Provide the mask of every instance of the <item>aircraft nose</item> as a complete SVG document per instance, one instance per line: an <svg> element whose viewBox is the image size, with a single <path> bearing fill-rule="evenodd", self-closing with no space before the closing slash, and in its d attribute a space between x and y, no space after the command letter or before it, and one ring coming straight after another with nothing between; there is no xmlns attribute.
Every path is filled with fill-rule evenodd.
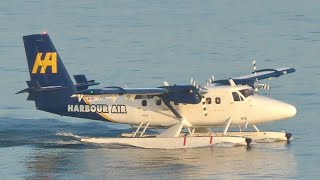
<svg viewBox="0 0 320 180"><path fill-rule="evenodd" d="M273 109L273 113L276 113L274 114L276 118L277 119L285 119L295 116L297 111L295 107L292 105L279 101L275 101L271 104L273 104L273 107L270 109Z"/></svg>
<svg viewBox="0 0 320 180"><path fill-rule="evenodd" d="M287 105L286 110L285 110L287 115L287 119L288 118L295 116L297 112L296 108L292 105L288 104Z"/></svg>
<svg viewBox="0 0 320 180"><path fill-rule="evenodd" d="M293 105L283 102L269 98L261 96L256 96L254 100L255 114L257 119L261 119L263 121L273 121L285 119L295 116L297 112L297 110Z"/></svg>

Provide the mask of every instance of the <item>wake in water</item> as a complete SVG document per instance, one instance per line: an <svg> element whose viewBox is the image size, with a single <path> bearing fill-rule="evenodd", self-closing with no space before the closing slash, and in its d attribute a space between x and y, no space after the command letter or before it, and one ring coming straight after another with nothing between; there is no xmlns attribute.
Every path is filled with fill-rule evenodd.
<svg viewBox="0 0 320 180"><path fill-rule="evenodd" d="M215 144L212 146L210 147L224 148L233 147L237 145L235 143L231 143L227 142L225 143L221 143Z"/></svg>
<svg viewBox="0 0 320 180"><path fill-rule="evenodd" d="M255 140L256 143L269 143L277 141L276 139L268 138L264 138L266 139Z"/></svg>
<svg viewBox="0 0 320 180"><path fill-rule="evenodd" d="M85 136L82 136L76 135L70 132L59 132L55 134L58 136L67 137L74 138L80 140L81 138L85 138Z"/></svg>
<svg viewBox="0 0 320 180"><path fill-rule="evenodd" d="M68 145L83 145L79 139L89 137L116 137L120 132L124 131L131 131L131 129L118 129L109 127L108 123L95 122L83 123L71 123L54 119L22 119L10 117L4 117L0 119L0 147L26 146L47 147L58 147L60 146L65 147Z"/></svg>

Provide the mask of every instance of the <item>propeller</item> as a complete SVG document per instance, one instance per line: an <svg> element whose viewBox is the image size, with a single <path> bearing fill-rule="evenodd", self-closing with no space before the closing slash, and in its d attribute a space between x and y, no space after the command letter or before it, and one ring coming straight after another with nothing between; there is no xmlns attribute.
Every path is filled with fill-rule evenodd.
<svg viewBox="0 0 320 180"><path fill-rule="evenodd" d="M257 84L255 82L254 87L256 92L258 92L258 90L262 88L262 89L269 90L271 89L271 86L268 84L259 84L261 83ZM257 74L256 60L254 60L252 61L253 67L253 72L251 73L254 73L256 77ZM260 81L256 78L256 82L258 82Z"/></svg>
<svg viewBox="0 0 320 180"><path fill-rule="evenodd" d="M200 93L201 94L206 94L208 91L208 89L204 88L206 87L201 86L197 83L196 82L192 77L191 79L191 85L195 87Z"/></svg>
<svg viewBox="0 0 320 180"><path fill-rule="evenodd" d="M192 77L191 80L191 85L193 85L196 89L200 90L200 87Z"/></svg>
<svg viewBox="0 0 320 180"><path fill-rule="evenodd" d="M253 67L253 72L255 75L256 76L257 75L256 70L256 60L254 60L252 61ZM258 81L258 79L255 80Z"/></svg>
<svg viewBox="0 0 320 180"><path fill-rule="evenodd" d="M262 89L261 88L266 90L270 90L271 88L272 87L268 84L256 84L254 85L255 91L258 91L258 89Z"/></svg>
<svg viewBox="0 0 320 180"><path fill-rule="evenodd" d="M208 80L207 85L208 86L212 83L214 82L214 76L212 74L211 76Z"/></svg>
<svg viewBox="0 0 320 180"><path fill-rule="evenodd" d="M206 93L207 93L207 89L203 88L204 87L199 86L193 78L191 78L191 83L195 88L199 90L200 94L202 95ZM204 116L207 116L208 112L207 111L206 102L204 96L202 96L201 100L203 112ZM211 77L209 80L210 82Z"/></svg>

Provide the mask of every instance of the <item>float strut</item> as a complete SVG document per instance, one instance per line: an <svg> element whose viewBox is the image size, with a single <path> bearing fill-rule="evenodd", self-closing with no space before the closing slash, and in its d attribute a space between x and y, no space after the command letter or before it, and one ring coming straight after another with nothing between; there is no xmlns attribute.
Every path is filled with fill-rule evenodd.
<svg viewBox="0 0 320 180"><path fill-rule="evenodd" d="M260 132L256 125L253 125L253 128L257 131L255 132Z"/></svg>

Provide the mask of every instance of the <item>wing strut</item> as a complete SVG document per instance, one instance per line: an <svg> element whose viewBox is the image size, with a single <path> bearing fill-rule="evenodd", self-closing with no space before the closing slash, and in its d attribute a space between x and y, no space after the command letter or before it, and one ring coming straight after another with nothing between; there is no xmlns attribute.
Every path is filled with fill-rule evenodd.
<svg viewBox="0 0 320 180"><path fill-rule="evenodd" d="M172 105L169 103L171 102L164 98L162 99L165 104L173 113L177 118L181 119L183 117L175 110L177 109L174 109Z"/></svg>
<svg viewBox="0 0 320 180"><path fill-rule="evenodd" d="M176 109L171 105L169 100L165 98L162 98L162 99L165 104L179 120L179 122L175 124L157 136L158 137L162 138L173 137L179 137L181 131L184 126L191 127L192 125L183 118L182 117Z"/></svg>

